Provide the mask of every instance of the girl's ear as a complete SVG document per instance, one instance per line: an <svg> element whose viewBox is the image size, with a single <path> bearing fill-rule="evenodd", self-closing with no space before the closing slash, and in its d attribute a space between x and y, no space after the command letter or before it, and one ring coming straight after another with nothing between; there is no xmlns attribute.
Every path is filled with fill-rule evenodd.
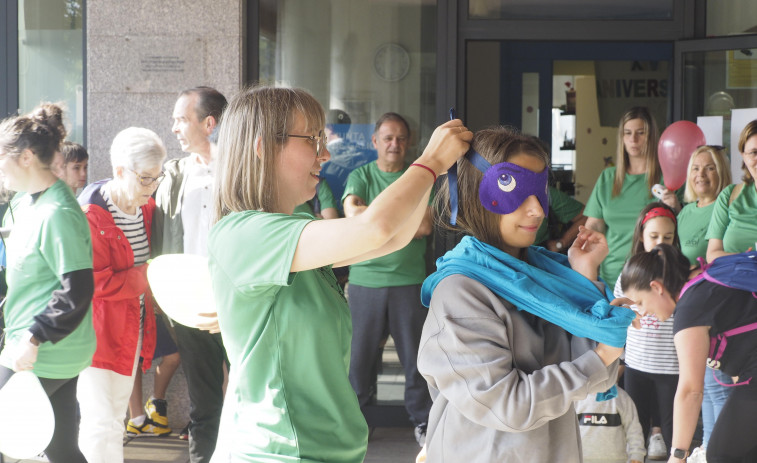
<svg viewBox="0 0 757 463"><path fill-rule="evenodd" d="M663 285L658 281L654 280L650 282L650 290L654 292L659 295L662 295L665 291L665 289Z"/></svg>

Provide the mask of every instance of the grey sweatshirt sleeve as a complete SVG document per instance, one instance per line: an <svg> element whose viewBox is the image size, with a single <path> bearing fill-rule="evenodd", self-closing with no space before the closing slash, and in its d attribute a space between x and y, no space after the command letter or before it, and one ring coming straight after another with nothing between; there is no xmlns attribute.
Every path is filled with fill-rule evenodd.
<svg viewBox="0 0 757 463"><path fill-rule="evenodd" d="M627 449L629 460L644 461L646 455L645 444L641 426L639 420L636 407L631 398L624 390L618 388L618 395L617 399L618 409L626 435Z"/></svg>
<svg viewBox="0 0 757 463"><path fill-rule="evenodd" d="M546 322L534 326L480 283L465 277L456 275L444 279L435 289L420 346L418 366L431 387L436 389L468 419L482 426L509 432L521 432L533 430L569 411L574 400L583 399L589 394L606 390L613 385L617 376L617 361L607 368L595 352L590 350L571 362L568 337L563 330Z"/></svg>

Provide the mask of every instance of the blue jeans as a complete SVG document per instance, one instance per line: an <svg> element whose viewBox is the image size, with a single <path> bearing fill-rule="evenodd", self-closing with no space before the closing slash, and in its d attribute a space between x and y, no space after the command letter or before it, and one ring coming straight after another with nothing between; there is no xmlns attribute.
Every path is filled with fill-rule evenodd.
<svg viewBox="0 0 757 463"><path fill-rule="evenodd" d="M732 392L733 388L723 386L718 383L713 376L713 374L723 383L728 384L732 384L732 378L719 370L714 370L707 368L705 372L704 386L702 408L703 436L703 446L707 447L708 442L717 419L727 399Z"/></svg>

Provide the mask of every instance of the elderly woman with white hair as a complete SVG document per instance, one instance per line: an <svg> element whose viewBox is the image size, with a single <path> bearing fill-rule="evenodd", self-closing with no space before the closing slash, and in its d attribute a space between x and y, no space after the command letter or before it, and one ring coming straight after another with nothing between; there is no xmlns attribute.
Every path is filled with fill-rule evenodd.
<svg viewBox="0 0 757 463"><path fill-rule="evenodd" d="M155 320L151 296L146 275L147 261L150 255L150 238L151 224L155 203L152 196L163 176L162 167L166 154L163 143L155 133L147 129L131 127L117 134L110 149L113 178L93 183L82 192L78 199L87 218L92 237L95 290L93 300L93 319L97 342L97 348L91 365L80 374L77 396L81 412L79 446L89 463L123 463L123 422L140 356L144 359L143 368L150 368L155 345Z"/></svg>

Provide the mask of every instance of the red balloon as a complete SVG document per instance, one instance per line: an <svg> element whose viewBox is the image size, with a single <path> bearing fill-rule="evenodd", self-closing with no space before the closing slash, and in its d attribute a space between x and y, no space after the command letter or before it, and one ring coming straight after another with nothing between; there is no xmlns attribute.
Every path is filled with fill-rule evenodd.
<svg viewBox="0 0 757 463"><path fill-rule="evenodd" d="M666 128L660 138L658 145L658 157L663 174L666 188L670 190L677 190L686 182L688 162L691 156L698 146L705 145L706 141L703 131L695 123L688 121L677 121Z"/></svg>

